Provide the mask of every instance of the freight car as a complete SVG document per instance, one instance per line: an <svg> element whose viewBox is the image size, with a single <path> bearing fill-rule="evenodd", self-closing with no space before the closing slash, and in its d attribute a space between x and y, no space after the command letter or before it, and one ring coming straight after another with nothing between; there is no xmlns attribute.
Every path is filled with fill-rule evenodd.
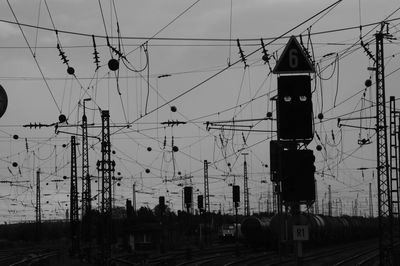
<svg viewBox="0 0 400 266"><path fill-rule="evenodd" d="M350 241L373 237L378 235L378 220L374 218L355 217L345 216L337 217L309 214L303 213L296 216L292 216L288 214L276 215L272 217L268 218L247 217L242 222L241 230L244 238L247 243L253 246L267 246L272 248L277 246L280 232L281 238L283 242L292 240L292 231L293 225L308 225L309 233L309 240L304 244L309 245L320 245L326 243L337 243Z"/></svg>
<svg viewBox="0 0 400 266"><path fill-rule="evenodd" d="M241 231L243 238L243 240L252 246L259 246L263 245L268 244L267 242L272 240L273 237L270 226L271 218L267 217L259 218L253 216L249 217L243 219L241 223Z"/></svg>

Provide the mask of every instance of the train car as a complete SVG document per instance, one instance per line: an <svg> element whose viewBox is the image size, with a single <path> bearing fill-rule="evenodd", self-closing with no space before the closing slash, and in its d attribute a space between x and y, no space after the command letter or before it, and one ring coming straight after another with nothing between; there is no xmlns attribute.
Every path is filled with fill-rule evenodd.
<svg viewBox="0 0 400 266"><path fill-rule="evenodd" d="M241 233L246 243L252 246L269 246L273 240L270 228L270 223L271 219L266 217L264 218L258 218L254 216L250 216L243 219L241 223Z"/></svg>
<svg viewBox="0 0 400 266"><path fill-rule="evenodd" d="M224 224L221 226L220 233L220 238L223 240L230 240L234 238L235 236L235 224Z"/></svg>
<svg viewBox="0 0 400 266"><path fill-rule="evenodd" d="M240 239L243 237L240 228L241 228L241 224L238 224L233 223L229 224L223 224L220 228L219 233L219 237L221 240L228 241L234 241L236 238L236 229L238 229L238 238Z"/></svg>

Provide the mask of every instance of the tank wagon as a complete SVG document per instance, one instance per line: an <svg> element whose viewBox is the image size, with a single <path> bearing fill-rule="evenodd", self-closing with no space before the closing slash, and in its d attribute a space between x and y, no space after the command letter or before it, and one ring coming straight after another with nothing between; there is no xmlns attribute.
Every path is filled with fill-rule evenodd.
<svg viewBox="0 0 400 266"><path fill-rule="evenodd" d="M308 225L309 239L305 244L312 245L330 244L353 241L378 236L378 222L377 218L352 217L348 216L335 217L302 213L296 217L286 214L278 215L268 218L258 218L253 216L243 219L241 225L241 229L244 240L249 244L253 246L267 246L273 248L277 246L278 242L279 232L281 232L282 241L292 241L292 231L293 225Z"/></svg>

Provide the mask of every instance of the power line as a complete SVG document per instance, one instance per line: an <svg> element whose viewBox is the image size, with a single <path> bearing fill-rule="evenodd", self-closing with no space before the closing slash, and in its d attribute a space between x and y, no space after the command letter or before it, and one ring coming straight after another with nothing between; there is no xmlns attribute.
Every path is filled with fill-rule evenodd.
<svg viewBox="0 0 400 266"><path fill-rule="evenodd" d="M157 37L135 36L109 36L108 39L138 40L144 40L167 41L188 41L211 42L228 42L236 41L236 39L224 38L200 38L178 37ZM16 25L23 27L27 27L46 31L50 31L55 32L55 30L51 28L42 26L38 26L30 24L17 22L12 21L4 19L0 19L0 22ZM94 35L91 33L86 33L74 31L64 30L57 29L57 32L70 35L74 35L92 38L92 34L96 38L107 39L107 36L103 35ZM355 26L351 26L328 30L310 33L310 36L326 34L351 30L359 29L359 25ZM239 38L241 42L259 42L261 38ZM291 36L280 36L278 37L263 37L263 40L287 39ZM371 23L363 24L362 27L368 27L380 25L381 21ZM400 17L390 19L384 21L391 22L400 20Z"/></svg>

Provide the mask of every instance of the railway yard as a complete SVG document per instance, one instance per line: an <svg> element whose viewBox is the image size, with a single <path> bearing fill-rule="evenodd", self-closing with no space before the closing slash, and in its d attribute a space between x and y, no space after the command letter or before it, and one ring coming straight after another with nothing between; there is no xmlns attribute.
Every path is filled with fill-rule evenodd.
<svg viewBox="0 0 400 266"><path fill-rule="evenodd" d="M400 0L244 1L188 1L42 0L28 1L0 0L0 58L0 237L0 266L232 266L236 265L355 266L400 266L400 261L400 47Z"/></svg>
<svg viewBox="0 0 400 266"><path fill-rule="evenodd" d="M95 265L160 265L170 266L177 265L208 265L212 266L253 265L307 265L311 266L340 265L378 265L379 253L377 219L345 216L335 217L310 214L303 213L295 219L289 215L277 215L240 217L240 224L231 223L224 221L208 230L204 230L204 224L195 222L202 220L191 217L191 231L182 230L183 235L173 234L174 227L164 223L164 233L158 234L163 229L155 226L146 227L135 225L138 229L131 231L136 240L123 244L123 238L116 238L112 245L112 253L106 263L101 261L101 245L94 241L89 253L87 243L82 242L78 253L71 253L72 242L66 238L60 241L43 240L39 242L33 241L29 244L25 243L23 247L14 243L12 248L7 248L3 242L0 254L0 265L59 265L63 266L76 265L80 266ZM308 240L301 242L301 252L298 241L293 240L291 228L300 221L308 226ZM278 233L282 228L284 233ZM287 227L280 227L285 223ZM177 228L185 228L184 225Z"/></svg>
<svg viewBox="0 0 400 266"><path fill-rule="evenodd" d="M284 254L280 256L274 251L266 251L252 249L247 247L241 243L237 246L233 244L216 243L209 247L201 249L192 249L189 258L186 250L178 250L169 252L162 254L158 252L136 252L114 256L111 261L111 265L177 265L181 266L186 265L194 266L207 265L212 266L225 265L223 266L244 265L307 265L311 266L324 265L377 265L378 253L378 239L370 240L319 248L305 249L301 259L297 258L292 254ZM61 249L54 249L36 248L35 247L18 249L2 250L0 254L0 265L11 265L15 266L32 265L78 265L82 266L94 264L84 263L78 259L72 259ZM300 259L302 264L296 264Z"/></svg>

